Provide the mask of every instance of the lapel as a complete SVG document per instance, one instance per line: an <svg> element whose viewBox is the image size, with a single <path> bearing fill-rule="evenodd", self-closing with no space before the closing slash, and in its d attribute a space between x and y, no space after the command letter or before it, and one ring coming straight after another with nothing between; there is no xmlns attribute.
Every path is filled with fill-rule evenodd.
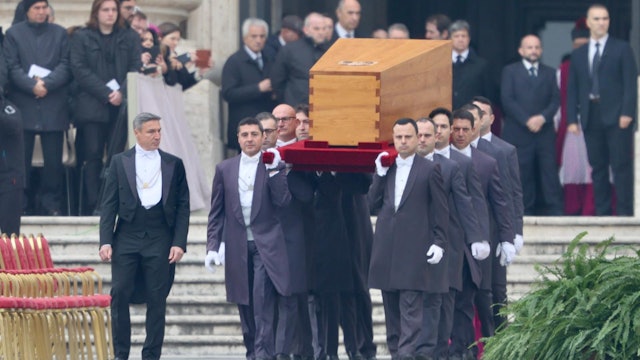
<svg viewBox="0 0 640 360"><path fill-rule="evenodd" d="M261 156L257 167L255 179L253 197L252 201L251 214L251 224L255 219L261 206L262 196L264 187L267 180L266 179L267 174L266 169L262 161L262 157Z"/></svg>
<svg viewBox="0 0 640 360"><path fill-rule="evenodd" d="M403 192L400 202L398 206L398 211L406 201L415 183L417 175L418 168L418 162L420 161L420 157L416 154L408 176L407 183ZM421 160L429 161L425 159Z"/></svg>
<svg viewBox="0 0 640 360"><path fill-rule="evenodd" d="M245 58L245 62L251 66L255 67L255 68L259 73L263 73L263 70L261 70L258 65L257 61L252 58L247 52L244 48L244 45L240 50ZM260 53L263 61L263 69L266 67L266 62L265 57L263 52Z"/></svg>
<svg viewBox="0 0 640 360"><path fill-rule="evenodd" d="M169 196L169 191L171 186L171 182L173 175L175 167L175 161L167 156L162 150L158 150L160 154L161 160L162 187L162 198L163 206L166 205L167 200Z"/></svg>
<svg viewBox="0 0 640 360"><path fill-rule="evenodd" d="M138 195L136 187L135 157L135 147L134 147L124 153L122 158L123 166L128 184L135 200L138 201Z"/></svg>
<svg viewBox="0 0 640 360"><path fill-rule="evenodd" d="M232 202L233 213L238 221L242 224L244 224L244 217L243 217L240 199L240 195L238 186L239 172L240 161L241 155L237 155L237 156L231 159L229 172L229 176L225 180L225 187L228 186L232 190L228 193L233 194L235 201ZM227 180L229 181L227 186Z"/></svg>

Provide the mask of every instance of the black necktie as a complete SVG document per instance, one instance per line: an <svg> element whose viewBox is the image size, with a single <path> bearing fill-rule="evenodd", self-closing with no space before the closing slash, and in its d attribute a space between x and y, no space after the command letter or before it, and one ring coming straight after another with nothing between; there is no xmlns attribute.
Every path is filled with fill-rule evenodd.
<svg viewBox="0 0 640 360"><path fill-rule="evenodd" d="M455 64L458 65L462 64L463 62L462 57L461 55L457 55Z"/></svg>
<svg viewBox="0 0 640 360"><path fill-rule="evenodd" d="M532 65L529 69L529 74L531 78L535 78L536 76L535 67L533 66Z"/></svg>
<svg viewBox="0 0 640 360"><path fill-rule="evenodd" d="M592 70L591 74L592 76L592 80L591 95L595 98L599 98L599 79L598 74L599 70L599 66L601 58L600 49L600 44L596 41L595 48L596 46L596 51L593 57L592 64Z"/></svg>

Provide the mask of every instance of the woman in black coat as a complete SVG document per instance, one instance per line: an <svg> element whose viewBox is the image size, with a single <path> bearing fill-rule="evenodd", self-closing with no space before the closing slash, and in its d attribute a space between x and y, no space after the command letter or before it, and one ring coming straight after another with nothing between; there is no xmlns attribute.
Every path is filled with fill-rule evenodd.
<svg viewBox="0 0 640 360"><path fill-rule="evenodd" d="M165 62L168 64L169 70L165 75L165 82L171 86L178 84L182 85L184 91L198 83L201 78L197 72L189 72L186 65L195 59L191 59L188 63L183 63L177 58L176 48L181 38L181 30L177 25L166 22L159 25L161 42L165 50Z"/></svg>
<svg viewBox="0 0 640 360"><path fill-rule="evenodd" d="M75 120L79 130L79 145L83 159L82 165L83 182L87 213L92 213L97 205L105 145L110 141L118 141L113 137L126 137L126 132L113 134L113 129L119 114L121 105L125 103L127 72L136 72L141 68L140 45L140 38L138 34L125 26L124 20L119 16L119 0L93 0L90 18L85 27L76 31L71 38L71 48L70 55L72 71L77 85L77 94L75 98Z"/></svg>

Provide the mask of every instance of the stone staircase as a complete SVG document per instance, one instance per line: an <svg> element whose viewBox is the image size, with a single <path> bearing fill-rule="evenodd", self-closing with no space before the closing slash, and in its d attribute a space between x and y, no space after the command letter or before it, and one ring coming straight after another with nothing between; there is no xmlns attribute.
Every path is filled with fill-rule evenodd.
<svg viewBox="0 0 640 360"><path fill-rule="evenodd" d="M244 351L236 306L225 301L224 270L220 267L215 274L208 273L203 266L206 241L206 216L192 216L188 242L188 251L177 269L175 282L168 300L166 332L163 355L176 358L211 358L215 355L222 358L242 358ZM566 249L569 242L582 231L589 232L583 241L595 244L612 236L616 237L616 243L636 246L640 244L640 219L632 218L608 218L558 217L552 218L530 217L525 219L525 248L508 270L508 291L510 299L517 299L527 292L537 276L533 266L552 264ZM98 255L98 217L24 217L22 229L23 233L43 233L50 242L53 260L57 266L92 266L103 276L105 294L110 287L110 264L100 263ZM386 352L384 318L381 296L378 290L371 290L375 338L381 354ZM144 337L144 306L134 306L132 310L133 336L132 356L138 356Z"/></svg>

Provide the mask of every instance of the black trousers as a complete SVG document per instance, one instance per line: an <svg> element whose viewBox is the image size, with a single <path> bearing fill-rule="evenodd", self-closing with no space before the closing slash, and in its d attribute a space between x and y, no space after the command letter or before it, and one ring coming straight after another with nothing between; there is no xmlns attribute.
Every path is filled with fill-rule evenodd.
<svg viewBox="0 0 640 360"><path fill-rule="evenodd" d="M22 210L23 188L17 188L6 191L0 192L0 233L5 233L9 235L14 234L20 234L20 222Z"/></svg>
<svg viewBox="0 0 640 360"><path fill-rule="evenodd" d="M314 351L312 343L313 341L313 335L310 313L310 306L309 301L310 298L307 293L295 295L297 304L296 308L295 325L295 330L293 334L293 342L291 352L292 354L297 355L312 357L314 356Z"/></svg>
<svg viewBox="0 0 640 360"><path fill-rule="evenodd" d="M298 315L298 296L294 295L284 296L277 294L277 302L278 316L275 337L275 354L280 354L287 355L292 353L292 349L296 327L296 323Z"/></svg>
<svg viewBox="0 0 640 360"><path fill-rule="evenodd" d="M436 348L434 353L436 358L438 357L447 358L449 353L449 340L450 340L453 327L454 311L454 307L457 290L450 288L448 293L441 295L441 312L438 327L438 336Z"/></svg>
<svg viewBox="0 0 640 360"><path fill-rule="evenodd" d="M142 238L128 236L120 232L114 242L111 266L112 275L111 304L114 349L116 356L127 359L129 355L131 342L131 328L129 304L133 293L137 270L143 271L147 307L145 323L146 337L142 352L142 359L160 359L165 328L166 299L168 292L170 273L170 266L168 258L171 241L169 233L157 234L147 234Z"/></svg>
<svg viewBox="0 0 640 360"><path fill-rule="evenodd" d="M61 209L63 188L62 188L64 172L62 161L63 146L64 136L62 131L41 132L29 131L24 131L25 157L25 178L27 186L25 190L25 206L30 196L35 196L38 191L40 195L40 203L35 205L35 209L41 209L44 214ZM39 191L29 188L30 180L30 174L36 133L40 135L44 163L42 180Z"/></svg>
<svg viewBox="0 0 640 360"><path fill-rule="evenodd" d="M385 316L387 342L388 348L392 358L396 358L411 357L415 355L418 344L423 318L423 293L419 291L404 290L396 291L387 291L383 290L382 293Z"/></svg>
<svg viewBox="0 0 640 360"><path fill-rule="evenodd" d="M256 328L254 314L253 291L249 291L249 305L239 304L237 305L240 317L243 340L246 350L246 359L251 360L255 359L255 338ZM254 284L254 263L253 256L251 256L251 249L249 249L247 258L248 266L248 279L249 281L248 288L253 290ZM255 245L252 241L248 244L255 246Z"/></svg>
<svg viewBox="0 0 640 360"><path fill-rule="evenodd" d="M440 319L442 311L443 296L449 294L429 293L425 293L423 300L423 314L421 331L416 352L418 354L429 357L435 357L439 333Z"/></svg>
<svg viewBox="0 0 640 360"><path fill-rule="evenodd" d="M590 102L589 107L589 118L584 133L589 162L592 168L592 177L596 212L597 216L612 215L612 202L611 185L609 177L609 167L612 171L616 195L616 214L622 216L633 216L634 195L633 190L633 123L625 129L621 129L618 124L607 126L602 125L600 103Z"/></svg>
<svg viewBox="0 0 640 360"><path fill-rule="evenodd" d="M266 269L254 241L248 241L248 256L253 258L253 274L254 278L253 289L253 308L255 328L255 335L254 350L256 359L271 359L275 354L275 316L277 301L277 292L272 282L267 273Z"/></svg>
<svg viewBox="0 0 640 360"><path fill-rule="evenodd" d="M449 354L461 356L466 353L470 345L474 343L475 339L475 333L473 324L473 320L475 315L474 308L474 300L478 289L472 280L469 266L465 260L463 267L463 286L462 291L456 292L454 304L453 323L451 334L451 345L449 349Z"/></svg>

